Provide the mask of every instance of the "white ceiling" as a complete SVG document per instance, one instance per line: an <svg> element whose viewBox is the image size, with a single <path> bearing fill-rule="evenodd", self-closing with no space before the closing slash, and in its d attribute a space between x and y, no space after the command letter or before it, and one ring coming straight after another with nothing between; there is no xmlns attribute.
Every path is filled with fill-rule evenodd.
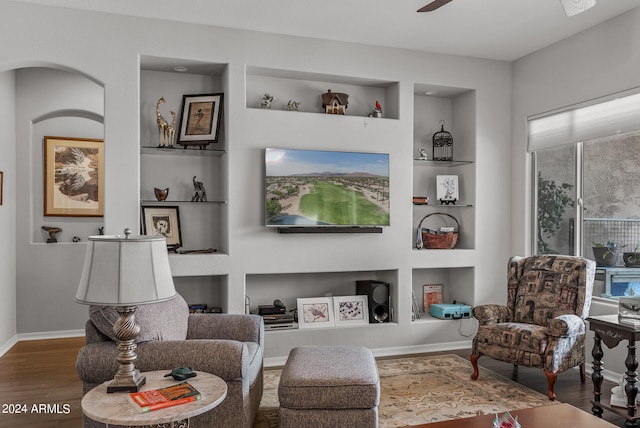
<svg viewBox="0 0 640 428"><path fill-rule="evenodd" d="M566 17L559 0L454 0L436 11L428 13L415 13L418 9L432 0L158 0L12 0L16 2L45 4L55 6L234 28L410 49L432 52L511 61L531 53L640 5L640 0L597 0L596 6L574 17Z"/></svg>

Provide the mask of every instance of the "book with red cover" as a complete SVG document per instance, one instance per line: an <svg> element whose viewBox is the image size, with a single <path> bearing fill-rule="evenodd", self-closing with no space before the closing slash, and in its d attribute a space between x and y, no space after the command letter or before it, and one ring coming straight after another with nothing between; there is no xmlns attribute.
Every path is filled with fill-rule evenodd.
<svg viewBox="0 0 640 428"><path fill-rule="evenodd" d="M195 401L200 400L202 397L199 391L186 381L177 384L162 388L131 393L130 392L129 397L134 406L139 409L141 413L144 413L159 409Z"/></svg>
<svg viewBox="0 0 640 428"><path fill-rule="evenodd" d="M426 284L423 286L424 296L424 309L427 314L431 313L430 312L430 306L434 303L439 304L443 303L443 284Z"/></svg>

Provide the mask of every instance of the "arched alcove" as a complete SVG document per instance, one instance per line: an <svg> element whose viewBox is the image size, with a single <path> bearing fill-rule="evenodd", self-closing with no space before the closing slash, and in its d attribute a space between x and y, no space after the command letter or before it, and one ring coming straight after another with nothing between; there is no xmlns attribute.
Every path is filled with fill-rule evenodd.
<svg viewBox="0 0 640 428"><path fill-rule="evenodd" d="M53 336L56 331L72 331L82 327L82 320L86 318L86 308L74 303L73 299L82 267L87 236L96 234L104 224L103 217L61 216L44 216L44 136L52 136L79 139L91 139L104 140L104 88L101 83L82 72L58 65L30 64L13 70L15 86L15 176L16 284L16 333L39 331L44 319L48 321ZM57 236L58 243L47 243L48 233L42 229L43 225L63 229Z"/></svg>

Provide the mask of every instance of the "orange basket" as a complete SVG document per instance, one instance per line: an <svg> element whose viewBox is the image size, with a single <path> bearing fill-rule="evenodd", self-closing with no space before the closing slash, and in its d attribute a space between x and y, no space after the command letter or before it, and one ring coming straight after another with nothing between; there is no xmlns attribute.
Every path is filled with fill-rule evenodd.
<svg viewBox="0 0 640 428"><path fill-rule="evenodd" d="M457 219L453 216L447 213L436 212L427 215L422 218L417 228L417 233L416 248L420 249L424 248L429 249L453 249L456 245L459 237L460 225ZM421 227L424 220L433 215L440 215L449 217L455 221L457 229L452 232L442 232L435 229Z"/></svg>

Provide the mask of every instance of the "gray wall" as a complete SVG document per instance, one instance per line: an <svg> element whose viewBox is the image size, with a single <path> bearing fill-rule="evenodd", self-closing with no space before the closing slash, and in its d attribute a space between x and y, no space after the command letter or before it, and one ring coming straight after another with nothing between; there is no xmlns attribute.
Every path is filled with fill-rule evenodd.
<svg viewBox="0 0 640 428"><path fill-rule="evenodd" d="M526 123L528 117L551 111L630 89L640 87L640 43L637 35L640 31L640 9L637 8L606 22L513 62L511 182L511 254L525 254L531 251L531 157L526 153L527 135ZM615 352L604 351L608 369L620 373L624 371L624 359L625 347L621 345ZM594 299L591 314L617 313L617 303L600 299ZM588 344L589 350L592 343L590 339Z"/></svg>
<svg viewBox="0 0 640 428"><path fill-rule="evenodd" d="M445 267L470 266L471 281L465 293L476 304L503 298L508 235L495 232L509 224L509 175L510 133L511 67L509 63L251 32L92 13L0 0L3 16L0 36L10 42L0 45L0 74L23 67L52 67L74 71L104 88L104 125L106 180L105 232L111 235L139 222L140 55L227 63L227 132L229 181L228 312L243 312L246 282L257 275L308 272L397 271L399 324L387 327L381 335L356 330L337 335L335 330L315 334L323 340L364 341L373 348L433 345L445 347L452 341L468 342L451 323L446 330L410 323L412 270ZM359 150L391 153L392 225L379 236L352 236L284 237L262 227L262 150L268 146ZM475 115L463 111L462 116L474 122L476 153L474 249L465 250L462 259L445 251L433 257L413 252L412 197L413 121L414 87L416 83L475 89ZM338 133L311 114L289 122L284 115L271 115L247 107L245 66L342 75L398 82L399 102L397 121L370 122L366 128L361 120L347 120ZM19 220L20 240L14 247L21 251L16 284L18 300L2 300L2 312L18 310L14 335L26 336L82 330L87 310L73 301L85 244L67 244L54 247L37 242L40 211L34 202L42 198L35 190L30 202L18 201L19 216L34 216L26 221ZM16 169L30 169L26 182L14 183L16 194L28 195L37 188L39 161L31 155L29 163L20 163ZM27 147L36 150L40 136L20 131L16 139L0 139L0 148ZM271 353L286 353L290 344L285 335L270 335ZM6 229L16 228L16 222L8 218L0 225Z"/></svg>

